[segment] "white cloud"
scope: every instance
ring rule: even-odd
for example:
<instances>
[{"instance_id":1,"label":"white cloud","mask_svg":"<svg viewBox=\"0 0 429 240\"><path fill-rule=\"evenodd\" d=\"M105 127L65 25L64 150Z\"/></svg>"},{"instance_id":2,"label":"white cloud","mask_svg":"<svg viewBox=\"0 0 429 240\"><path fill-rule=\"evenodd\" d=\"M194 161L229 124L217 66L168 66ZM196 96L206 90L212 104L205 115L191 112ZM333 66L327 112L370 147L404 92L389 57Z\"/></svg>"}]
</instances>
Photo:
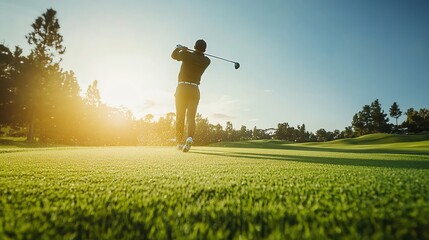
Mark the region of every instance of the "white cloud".
<instances>
[{"instance_id":1,"label":"white cloud","mask_svg":"<svg viewBox=\"0 0 429 240\"><path fill-rule=\"evenodd\" d=\"M227 121L231 121L238 118L241 111L240 106L240 101L231 97L228 95L224 95L214 100L208 99L207 102L200 102L200 105L198 111L200 113L204 116L208 116L210 122L215 124L218 123L223 124Z\"/></svg>"},{"instance_id":2,"label":"white cloud","mask_svg":"<svg viewBox=\"0 0 429 240\"><path fill-rule=\"evenodd\" d=\"M158 105L157 104L156 102L152 100L148 100L146 99L143 104L140 104L139 107L139 112L144 112L151 109L152 108Z\"/></svg>"},{"instance_id":3,"label":"white cloud","mask_svg":"<svg viewBox=\"0 0 429 240\"><path fill-rule=\"evenodd\" d=\"M252 118L247 120L249 122L257 122L261 120L258 118Z\"/></svg>"},{"instance_id":4,"label":"white cloud","mask_svg":"<svg viewBox=\"0 0 429 240\"><path fill-rule=\"evenodd\" d=\"M216 119L222 119L227 121L235 118L235 116L231 115L229 115L221 113L214 113L209 116Z\"/></svg>"}]
</instances>

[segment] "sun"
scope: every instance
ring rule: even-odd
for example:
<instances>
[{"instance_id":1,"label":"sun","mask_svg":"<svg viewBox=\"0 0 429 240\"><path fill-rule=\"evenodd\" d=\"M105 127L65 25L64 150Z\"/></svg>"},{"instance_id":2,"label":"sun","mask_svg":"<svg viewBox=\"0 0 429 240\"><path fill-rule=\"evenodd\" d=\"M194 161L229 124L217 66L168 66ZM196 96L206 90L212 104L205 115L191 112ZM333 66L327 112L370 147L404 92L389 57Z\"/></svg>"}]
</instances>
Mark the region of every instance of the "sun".
<instances>
[{"instance_id":1,"label":"sun","mask_svg":"<svg viewBox=\"0 0 429 240\"><path fill-rule=\"evenodd\" d=\"M81 90L85 91L88 85L97 80L102 102L110 106L117 107L121 106L130 109L136 117L141 117L147 114L160 115L175 111L174 102L174 93L179 65L170 59L170 55L173 48L159 47L158 35L145 38L137 37L137 32L141 30L141 26L134 22L122 22L116 18L113 22L109 17L102 26L98 25L99 21L89 23L90 28L79 30L79 38L73 39L73 45L69 47L70 68L77 70L78 79L83 82ZM149 34L154 31L144 30ZM93 31L95 27L97 31Z\"/></svg>"},{"instance_id":2,"label":"sun","mask_svg":"<svg viewBox=\"0 0 429 240\"><path fill-rule=\"evenodd\" d=\"M97 79L102 102L110 106L117 107L124 107L132 111L134 116L139 118L149 114L156 116L164 115L169 112L174 112L174 85L169 85L175 81L172 79L168 79L159 66L151 66L142 58L134 56L111 56L110 54L109 58L102 57L93 65L92 74Z\"/></svg>"}]
</instances>

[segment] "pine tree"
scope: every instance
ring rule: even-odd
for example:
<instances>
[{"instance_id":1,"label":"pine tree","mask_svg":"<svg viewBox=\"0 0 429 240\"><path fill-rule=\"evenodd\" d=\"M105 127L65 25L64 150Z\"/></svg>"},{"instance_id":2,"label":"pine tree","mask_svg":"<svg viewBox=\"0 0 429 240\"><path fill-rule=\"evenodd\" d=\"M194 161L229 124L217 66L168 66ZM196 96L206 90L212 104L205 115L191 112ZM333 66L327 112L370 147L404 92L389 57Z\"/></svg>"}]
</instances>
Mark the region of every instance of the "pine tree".
<instances>
[{"instance_id":1,"label":"pine tree","mask_svg":"<svg viewBox=\"0 0 429 240\"><path fill-rule=\"evenodd\" d=\"M89 85L86 93L85 102L88 105L94 107L99 107L101 104L101 98L100 93L98 87L98 81L94 79L93 84Z\"/></svg>"},{"instance_id":2,"label":"pine tree","mask_svg":"<svg viewBox=\"0 0 429 240\"><path fill-rule=\"evenodd\" d=\"M402 115L402 111L400 110L399 106L395 101L390 108L389 110L390 116L391 117L395 118L396 120L396 128L398 125L398 118Z\"/></svg>"},{"instance_id":3,"label":"pine tree","mask_svg":"<svg viewBox=\"0 0 429 240\"><path fill-rule=\"evenodd\" d=\"M49 90L48 86L52 85L51 81L50 74L60 71L59 64L61 60L60 55L64 54L66 49L62 44L63 40L63 36L59 32L60 27L59 22L56 16L56 11L51 8L37 18L32 25L33 31L26 36L28 42L33 48L29 56L32 66L31 82L27 85L32 87L29 89L29 95L27 98L28 103L27 107L30 111L29 130L27 137L27 141L33 141L34 137L34 131L36 119L44 116L42 112L46 109L42 105L48 102Z\"/></svg>"},{"instance_id":4,"label":"pine tree","mask_svg":"<svg viewBox=\"0 0 429 240\"><path fill-rule=\"evenodd\" d=\"M387 116L382 109L378 99L375 100L375 101L371 103L371 107L370 112L371 115L373 128L371 132L375 133L378 132L384 132L388 131L388 124L389 118L388 120Z\"/></svg>"}]
</instances>

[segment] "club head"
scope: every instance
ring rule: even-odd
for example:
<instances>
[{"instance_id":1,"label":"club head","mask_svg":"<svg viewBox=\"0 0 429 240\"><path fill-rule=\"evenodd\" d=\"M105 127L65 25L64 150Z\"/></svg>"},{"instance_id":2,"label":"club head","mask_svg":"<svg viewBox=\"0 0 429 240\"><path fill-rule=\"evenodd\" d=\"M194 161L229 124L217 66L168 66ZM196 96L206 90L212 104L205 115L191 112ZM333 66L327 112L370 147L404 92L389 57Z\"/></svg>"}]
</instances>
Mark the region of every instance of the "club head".
<instances>
[{"instance_id":1,"label":"club head","mask_svg":"<svg viewBox=\"0 0 429 240\"><path fill-rule=\"evenodd\" d=\"M234 65L235 69L237 69L241 66L240 65L237 61Z\"/></svg>"}]
</instances>

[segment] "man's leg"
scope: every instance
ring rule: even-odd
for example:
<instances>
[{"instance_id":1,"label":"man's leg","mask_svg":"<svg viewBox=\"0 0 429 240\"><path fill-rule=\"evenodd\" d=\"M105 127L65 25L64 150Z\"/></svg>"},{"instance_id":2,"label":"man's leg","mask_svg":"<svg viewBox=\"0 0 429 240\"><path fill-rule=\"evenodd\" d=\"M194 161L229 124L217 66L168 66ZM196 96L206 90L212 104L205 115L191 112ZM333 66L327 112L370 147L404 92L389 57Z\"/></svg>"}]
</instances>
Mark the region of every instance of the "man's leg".
<instances>
[{"instance_id":1,"label":"man's leg","mask_svg":"<svg viewBox=\"0 0 429 240\"><path fill-rule=\"evenodd\" d=\"M179 144L183 144L184 138L185 117L186 111L186 99L183 98L182 93L181 95L179 91L176 91L175 99L176 109L176 142Z\"/></svg>"},{"instance_id":2,"label":"man's leg","mask_svg":"<svg viewBox=\"0 0 429 240\"><path fill-rule=\"evenodd\" d=\"M188 101L187 110L187 114L186 118L187 124L187 138L185 144L183 148L183 152L187 152L190 150L192 143L193 145L193 141L195 130L195 118L198 104L199 100L197 99L192 99Z\"/></svg>"},{"instance_id":3,"label":"man's leg","mask_svg":"<svg viewBox=\"0 0 429 240\"><path fill-rule=\"evenodd\" d=\"M194 138L194 136L196 125L195 120L197 109L199 102L199 98L197 99L191 99L188 103L187 115L186 117L187 125L188 129L187 136L188 137Z\"/></svg>"}]
</instances>

